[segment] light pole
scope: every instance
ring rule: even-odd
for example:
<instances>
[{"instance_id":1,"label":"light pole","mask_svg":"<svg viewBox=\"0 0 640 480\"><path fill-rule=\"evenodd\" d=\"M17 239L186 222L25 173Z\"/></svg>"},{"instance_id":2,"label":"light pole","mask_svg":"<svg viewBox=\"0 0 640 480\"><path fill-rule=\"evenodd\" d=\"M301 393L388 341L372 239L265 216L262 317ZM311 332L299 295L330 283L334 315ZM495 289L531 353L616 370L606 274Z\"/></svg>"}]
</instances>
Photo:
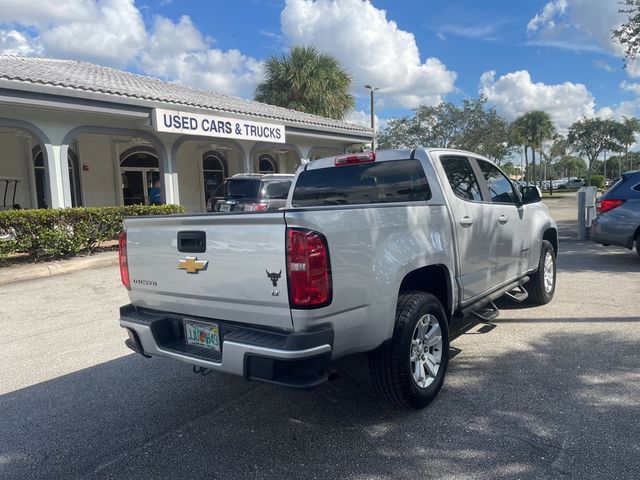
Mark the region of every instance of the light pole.
<instances>
[{"instance_id":1,"label":"light pole","mask_svg":"<svg viewBox=\"0 0 640 480\"><path fill-rule=\"evenodd\" d=\"M364 87L370 90L370 108L371 124L371 128L373 131L373 136L371 149L375 152L375 126L374 103L374 92L380 88L374 87L368 84L364 86Z\"/></svg>"}]
</instances>

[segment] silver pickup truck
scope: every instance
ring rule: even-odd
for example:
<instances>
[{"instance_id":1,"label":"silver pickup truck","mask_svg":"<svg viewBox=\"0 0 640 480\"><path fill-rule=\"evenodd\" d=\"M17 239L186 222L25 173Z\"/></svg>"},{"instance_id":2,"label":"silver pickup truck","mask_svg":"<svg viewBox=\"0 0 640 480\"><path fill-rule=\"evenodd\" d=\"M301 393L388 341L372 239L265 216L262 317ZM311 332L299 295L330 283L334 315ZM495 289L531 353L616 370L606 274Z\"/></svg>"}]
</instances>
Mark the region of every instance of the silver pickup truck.
<instances>
[{"instance_id":1,"label":"silver pickup truck","mask_svg":"<svg viewBox=\"0 0 640 480\"><path fill-rule=\"evenodd\" d=\"M373 382L383 397L394 403L421 409L437 395L445 377L449 356L449 331L452 320L470 313L489 320L499 313L493 301L503 295L513 300L545 304L553 298L556 278L557 229L535 186L518 190L492 162L472 153L454 150L422 149L381 151L325 158L302 165L297 172L284 209L273 213L240 213L128 218L120 240L120 269L131 303L121 308L120 323L128 332L127 346L142 355L168 357L191 364L196 372L216 370L285 386L307 388L321 384L333 375L331 361L357 352L368 352Z\"/></svg>"}]
</instances>

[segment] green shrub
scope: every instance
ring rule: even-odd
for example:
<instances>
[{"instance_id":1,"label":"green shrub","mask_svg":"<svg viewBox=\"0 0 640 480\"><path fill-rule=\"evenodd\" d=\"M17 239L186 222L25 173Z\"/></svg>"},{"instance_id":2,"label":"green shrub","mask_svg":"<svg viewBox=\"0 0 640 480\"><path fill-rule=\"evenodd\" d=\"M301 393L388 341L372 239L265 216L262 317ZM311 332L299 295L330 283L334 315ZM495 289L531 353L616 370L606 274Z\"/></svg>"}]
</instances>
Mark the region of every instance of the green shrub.
<instances>
[{"instance_id":1,"label":"green shrub","mask_svg":"<svg viewBox=\"0 0 640 480\"><path fill-rule=\"evenodd\" d=\"M12 253L27 253L33 260L64 257L92 251L101 242L117 239L122 227L123 219L130 216L160 215L184 213L184 208L179 205L168 205L152 206L135 205L119 207L74 208L55 209L11 210L0 212L0 259Z\"/></svg>"},{"instance_id":2,"label":"green shrub","mask_svg":"<svg viewBox=\"0 0 640 480\"><path fill-rule=\"evenodd\" d=\"M605 177L602 175L592 175L591 178L591 186L594 186L598 188L603 188L605 184Z\"/></svg>"}]
</instances>

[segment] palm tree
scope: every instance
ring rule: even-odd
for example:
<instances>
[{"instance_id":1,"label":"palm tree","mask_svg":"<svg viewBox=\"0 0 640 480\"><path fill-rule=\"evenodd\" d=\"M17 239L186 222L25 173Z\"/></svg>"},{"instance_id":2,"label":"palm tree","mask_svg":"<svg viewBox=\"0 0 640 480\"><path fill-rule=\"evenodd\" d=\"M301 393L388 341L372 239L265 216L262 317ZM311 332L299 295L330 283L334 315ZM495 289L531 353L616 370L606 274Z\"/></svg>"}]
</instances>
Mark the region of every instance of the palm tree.
<instances>
[{"instance_id":1,"label":"palm tree","mask_svg":"<svg viewBox=\"0 0 640 480\"><path fill-rule=\"evenodd\" d=\"M531 150L532 154L532 169L534 184L536 180L536 159L535 155L536 149L540 149L543 142L552 138L555 133L555 127L551 118L547 112L537 110L533 110L524 114L515 121L519 133Z\"/></svg>"},{"instance_id":2,"label":"palm tree","mask_svg":"<svg viewBox=\"0 0 640 480\"><path fill-rule=\"evenodd\" d=\"M266 80L257 86L254 97L257 101L335 119L342 119L346 113L353 109L355 105L354 97L350 93L352 77L333 56L319 52L313 47L294 46L287 55L279 57L273 56L266 61Z\"/></svg>"}]
</instances>

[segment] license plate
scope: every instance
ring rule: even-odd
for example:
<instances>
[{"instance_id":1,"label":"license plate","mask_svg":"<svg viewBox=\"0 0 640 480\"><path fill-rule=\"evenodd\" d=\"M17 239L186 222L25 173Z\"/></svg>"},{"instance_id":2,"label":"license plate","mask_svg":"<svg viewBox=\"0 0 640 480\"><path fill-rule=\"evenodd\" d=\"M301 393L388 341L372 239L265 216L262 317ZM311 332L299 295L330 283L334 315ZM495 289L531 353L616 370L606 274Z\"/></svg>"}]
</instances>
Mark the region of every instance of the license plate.
<instances>
[{"instance_id":1,"label":"license plate","mask_svg":"<svg viewBox=\"0 0 640 480\"><path fill-rule=\"evenodd\" d=\"M195 345L217 351L220 351L219 329L217 324L209 324L184 320L185 338L186 343L190 345Z\"/></svg>"},{"instance_id":2,"label":"license plate","mask_svg":"<svg viewBox=\"0 0 640 480\"><path fill-rule=\"evenodd\" d=\"M223 212L230 212L231 210L231 205L227 204L221 204L220 207L220 211Z\"/></svg>"}]
</instances>

